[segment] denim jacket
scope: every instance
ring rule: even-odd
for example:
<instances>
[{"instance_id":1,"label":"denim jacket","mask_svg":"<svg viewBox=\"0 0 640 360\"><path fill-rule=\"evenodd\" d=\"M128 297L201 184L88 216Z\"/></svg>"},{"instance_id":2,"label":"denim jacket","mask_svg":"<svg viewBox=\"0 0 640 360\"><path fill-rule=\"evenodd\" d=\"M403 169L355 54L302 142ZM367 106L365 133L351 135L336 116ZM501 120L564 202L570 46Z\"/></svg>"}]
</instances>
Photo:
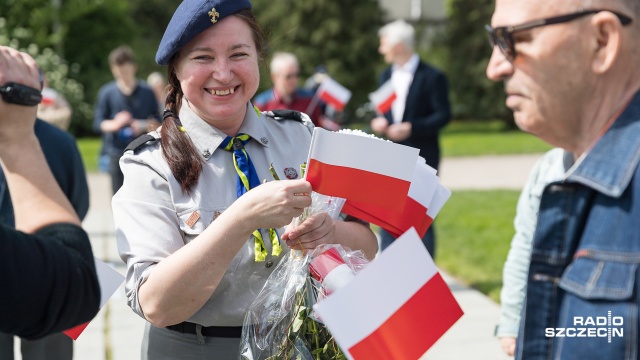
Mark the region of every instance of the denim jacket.
<instances>
[{"instance_id":1,"label":"denim jacket","mask_svg":"<svg viewBox=\"0 0 640 360\"><path fill-rule=\"evenodd\" d=\"M516 359L638 359L639 286L638 265L640 261L640 127L640 93L637 93L631 103L588 153L579 158L563 179L547 185L542 194L537 226L534 235L526 298L516 354Z\"/></svg>"}]
</instances>

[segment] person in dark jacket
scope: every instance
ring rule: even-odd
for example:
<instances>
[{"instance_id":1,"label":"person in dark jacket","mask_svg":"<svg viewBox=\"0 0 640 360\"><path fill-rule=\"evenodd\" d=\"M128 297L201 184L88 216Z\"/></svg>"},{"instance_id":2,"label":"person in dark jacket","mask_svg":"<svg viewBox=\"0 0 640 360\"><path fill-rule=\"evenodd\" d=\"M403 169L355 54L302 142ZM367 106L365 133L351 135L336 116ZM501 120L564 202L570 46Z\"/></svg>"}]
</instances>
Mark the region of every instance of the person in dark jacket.
<instances>
[{"instance_id":1,"label":"person in dark jacket","mask_svg":"<svg viewBox=\"0 0 640 360\"><path fill-rule=\"evenodd\" d=\"M379 51L390 66L380 76L380 85L390 81L396 96L390 111L372 120L371 127L374 132L398 143L420 149L420 156L425 158L427 164L437 170L440 159L439 132L451 120L451 112L448 94L448 84L445 74L422 61L414 51L415 31L411 25L401 20L397 20L382 27L379 31L380 42ZM435 257L435 234L433 224L422 239L425 246L432 256ZM381 229L381 249L384 249L395 239L388 233Z\"/></svg>"},{"instance_id":2,"label":"person in dark jacket","mask_svg":"<svg viewBox=\"0 0 640 360\"><path fill-rule=\"evenodd\" d=\"M0 224L0 307L3 311L0 316L0 332L17 335L29 339L36 339L52 333L59 332L91 320L99 310L100 290L88 235L80 226L80 219L52 175L35 132L36 106L28 106L9 103L8 83L17 83L33 88L40 88L37 64L29 55L8 47L0 46L0 85L4 94L0 103L0 160L12 202L15 219L15 229Z\"/></svg>"}]
</instances>

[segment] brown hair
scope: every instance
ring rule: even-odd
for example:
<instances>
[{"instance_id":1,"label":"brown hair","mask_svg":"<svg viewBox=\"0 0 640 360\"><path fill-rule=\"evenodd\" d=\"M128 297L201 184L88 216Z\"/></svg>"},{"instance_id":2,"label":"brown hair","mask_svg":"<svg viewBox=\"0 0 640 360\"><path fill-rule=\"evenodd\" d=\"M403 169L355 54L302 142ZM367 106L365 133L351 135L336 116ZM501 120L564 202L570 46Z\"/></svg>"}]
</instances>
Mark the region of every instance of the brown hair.
<instances>
[{"instance_id":1,"label":"brown hair","mask_svg":"<svg viewBox=\"0 0 640 360\"><path fill-rule=\"evenodd\" d=\"M179 129L182 125L178 117L182 102L183 93L175 71L180 52L177 52L171 59L167 67L168 91L165 104L165 117L161 132L161 140L163 155L169 166L173 175L179 182L183 191L189 194L192 187L196 185L202 170L202 163L201 156L197 151L190 139ZM253 14L248 8L233 15L242 19L249 25L252 30L259 61L264 60L265 54L265 35Z\"/></svg>"},{"instance_id":2,"label":"brown hair","mask_svg":"<svg viewBox=\"0 0 640 360\"><path fill-rule=\"evenodd\" d=\"M136 64L135 57L133 51L128 45L123 45L116 48L110 52L108 59L110 66L121 66L125 64L129 63Z\"/></svg>"}]
</instances>

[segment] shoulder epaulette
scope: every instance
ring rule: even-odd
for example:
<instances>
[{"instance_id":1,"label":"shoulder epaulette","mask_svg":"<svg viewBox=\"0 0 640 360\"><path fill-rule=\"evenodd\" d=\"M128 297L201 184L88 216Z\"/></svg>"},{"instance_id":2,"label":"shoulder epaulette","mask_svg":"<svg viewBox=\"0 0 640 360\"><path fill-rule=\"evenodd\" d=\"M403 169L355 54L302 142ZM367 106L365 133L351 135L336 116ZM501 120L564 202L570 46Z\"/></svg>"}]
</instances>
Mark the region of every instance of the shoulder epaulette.
<instances>
[{"instance_id":1,"label":"shoulder epaulette","mask_svg":"<svg viewBox=\"0 0 640 360\"><path fill-rule=\"evenodd\" d=\"M265 113L268 116L273 118L277 120L294 120L299 122L303 122L303 116L301 112L300 111L292 110L272 110Z\"/></svg>"},{"instance_id":2,"label":"shoulder epaulette","mask_svg":"<svg viewBox=\"0 0 640 360\"><path fill-rule=\"evenodd\" d=\"M124 152L131 150L135 150L141 147L147 143L152 141L156 141L158 139L157 138L153 136L148 134L145 134L140 136L134 140L125 148Z\"/></svg>"}]
</instances>

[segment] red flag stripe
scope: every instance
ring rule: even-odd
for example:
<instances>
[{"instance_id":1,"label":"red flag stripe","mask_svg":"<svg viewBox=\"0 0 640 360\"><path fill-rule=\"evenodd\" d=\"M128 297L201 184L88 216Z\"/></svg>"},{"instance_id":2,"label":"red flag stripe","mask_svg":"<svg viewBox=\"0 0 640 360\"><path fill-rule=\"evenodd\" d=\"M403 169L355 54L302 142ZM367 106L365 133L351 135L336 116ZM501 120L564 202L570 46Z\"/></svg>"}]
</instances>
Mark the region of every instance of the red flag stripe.
<instances>
[{"instance_id":1,"label":"red flag stripe","mask_svg":"<svg viewBox=\"0 0 640 360\"><path fill-rule=\"evenodd\" d=\"M321 100L325 102L326 103L330 104L335 107L338 111L342 111L344 109L345 105L342 101L333 96L332 94L327 91L323 91L320 95Z\"/></svg>"},{"instance_id":2,"label":"red flag stripe","mask_svg":"<svg viewBox=\"0 0 640 360\"><path fill-rule=\"evenodd\" d=\"M437 273L389 318L376 330L348 350L355 360L392 359L419 359L464 313L457 303L442 277Z\"/></svg>"},{"instance_id":3,"label":"red flag stripe","mask_svg":"<svg viewBox=\"0 0 640 360\"><path fill-rule=\"evenodd\" d=\"M81 324L69 329L62 332L69 337L74 340L77 340L78 338L85 329L89 324L91 322L88 322Z\"/></svg>"},{"instance_id":4,"label":"red flag stripe","mask_svg":"<svg viewBox=\"0 0 640 360\"><path fill-rule=\"evenodd\" d=\"M310 262L309 269L313 277L321 283L328 274L337 267L346 263L342 257L339 253L336 248L331 248L325 251Z\"/></svg>"},{"instance_id":5,"label":"red flag stripe","mask_svg":"<svg viewBox=\"0 0 640 360\"><path fill-rule=\"evenodd\" d=\"M364 211L357 207L352 205L347 201L342 208L342 212L357 218L379 226L391 233L401 233L399 229L388 223L384 220L377 217L368 212Z\"/></svg>"},{"instance_id":6,"label":"red flag stripe","mask_svg":"<svg viewBox=\"0 0 640 360\"><path fill-rule=\"evenodd\" d=\"M307 170L306 180L310 182L314 191L324 195L340 197L349 200L381 207L386 207L393 211L402 212L411 182L400 179L355 168L327 164L312 158L310 158Z\"/></svg>"},{"instance_id":7,"label":"red flag stripe","mask_svg":"<svg viewBox=\"0 0 640 360\"><path fill-rule=\"evenodd\" d=\"M369 206L365 206L354 201L347 200L343 207L342 212L375 224L382 227L389 232L399 234L403 233L413 226L421 238L425 234L431 222L426 223L428 218L427 208L411 197L407 197L403 211L399 212L390 211L384 208Z\"/></svg>"},{"instance_id":8,"label":"red flag stripe","mask_svg":"<svg viewBox=\"0 0 640 360\"><path fill-rule=\"evenodd\" d=\"M376 107L379 112L383 114L386 113L391 110L392 104L395 100L396 99L396 95L394 92L391 96L379 104Z\"/></svg>"}]
</instances>

